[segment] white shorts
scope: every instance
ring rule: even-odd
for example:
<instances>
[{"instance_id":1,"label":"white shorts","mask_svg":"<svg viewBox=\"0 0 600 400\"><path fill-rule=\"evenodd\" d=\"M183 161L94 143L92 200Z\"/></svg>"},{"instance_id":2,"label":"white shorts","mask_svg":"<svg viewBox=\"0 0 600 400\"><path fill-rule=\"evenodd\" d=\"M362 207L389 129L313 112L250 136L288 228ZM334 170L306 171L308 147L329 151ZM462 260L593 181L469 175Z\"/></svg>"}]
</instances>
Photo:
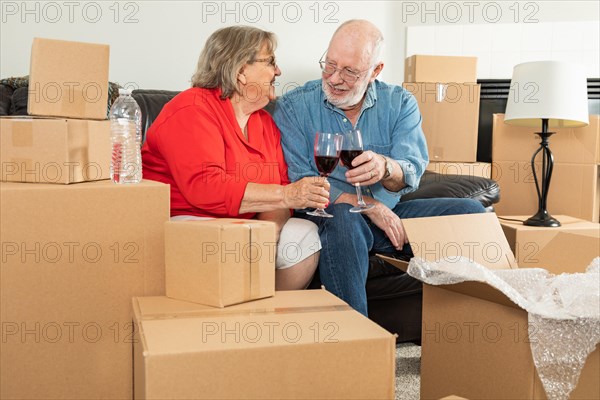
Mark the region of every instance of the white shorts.
<instances>
[{"instance_id":1,"label":"white shorts","mask_svg":"<svg viewBox=\"0 0 600 400\"><path fill-rule=\"evenodd\" d=\"M316 253L321 249L321 245L316 224L307 220L296 218L290 218L283 227L280 233L279 241L277 246L276 269L283 269L288 268L311 256ZM171 221L200 220L214 219L213 218L182 215L171 217Z\"/></svg>"}]
</instances>

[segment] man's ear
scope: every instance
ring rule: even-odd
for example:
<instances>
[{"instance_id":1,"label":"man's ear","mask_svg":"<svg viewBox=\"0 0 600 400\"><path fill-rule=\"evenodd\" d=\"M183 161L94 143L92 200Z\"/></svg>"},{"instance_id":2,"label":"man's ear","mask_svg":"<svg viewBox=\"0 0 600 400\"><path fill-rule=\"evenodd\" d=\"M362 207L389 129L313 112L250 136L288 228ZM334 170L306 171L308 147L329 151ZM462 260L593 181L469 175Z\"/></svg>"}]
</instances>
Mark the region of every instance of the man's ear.
<instances>
[{"instance_id":1,"label":"man's ear","mask_svg":"<svg viewBox=\"0 0 600 400\"><path fill-rule=\"evenodd\" d=\"M382 63L379 63L375 68L370 78L369 82L373 82L381 72L384 66L384 65L383 61Z\"/></svg>"}]
</instances>

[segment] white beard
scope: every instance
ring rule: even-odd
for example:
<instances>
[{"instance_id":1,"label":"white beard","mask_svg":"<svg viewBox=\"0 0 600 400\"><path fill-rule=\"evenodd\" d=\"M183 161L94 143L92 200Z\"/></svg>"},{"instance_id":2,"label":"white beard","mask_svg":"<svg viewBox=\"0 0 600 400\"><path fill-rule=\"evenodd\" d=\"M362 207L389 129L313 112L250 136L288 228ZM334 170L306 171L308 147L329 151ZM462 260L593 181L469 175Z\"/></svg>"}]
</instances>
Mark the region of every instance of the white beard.
<instances>
[{"instance_id":1,"label":"white beard","mask_svg":"<svg viewBox=\"0 0 600 400\"><path fill-rule=\"evenodd\" d=\"M322 79L322 88L328 101L335 106L341 109L346 109L351 108L360 102L364 96L367 87L369 83L368 79L366 79L358 85L353 88L343 97L337 97L331 93L329 83L324 79ZM345 82L344 84L338 86L345 86Z\"/></svg>"}]
</instances>

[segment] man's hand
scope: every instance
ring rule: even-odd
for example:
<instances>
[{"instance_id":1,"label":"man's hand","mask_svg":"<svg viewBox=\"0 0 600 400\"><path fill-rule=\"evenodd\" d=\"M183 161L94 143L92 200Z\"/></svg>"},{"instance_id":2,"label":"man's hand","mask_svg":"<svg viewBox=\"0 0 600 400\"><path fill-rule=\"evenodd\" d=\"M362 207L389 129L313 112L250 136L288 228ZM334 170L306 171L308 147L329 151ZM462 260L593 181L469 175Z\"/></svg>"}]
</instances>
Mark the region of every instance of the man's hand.
<instances>
[{"instance_id":1,"label":"man's hand","mask_svg":"<svg viewBox=\"0 0 600 400\"><path fill-rule=\"evenodd\" d=\"M351 162L354 168L348 170L345 174L347 182L351 184L359 183L362 186L368 186L380 182L388 191L397 192L406 186L404 179L404 173L396 161L392 160L380 154L370 151L365 151ZM391 175L384 179L386 172L386 163L388 159L391 164Z\"/></svg>"},{"instance_id":2,"label":"man's hand","mask_svg":"<svg viewBox=\"0 0 600 400\"><path fill-rule=\"evenodd\" d=\"M408 244L408 239L404 230L404 228L400 218L390 209L382 203L374 201L375 207L362 213L368 216L373 223L383 231L390 240L392 244L397 250L401 250L404 244Z\"/></svg>"},{"instance_id":3,"label":"man's hand","mask_svg":"<svg viewBox=\"0 0 600 400\"><path fill-rule=\"evenodd\" d=\"M366 186L374 184L380 181L383 177L385 173L385 159L380 155L371 151L365 151L354 159L352 163L354 168L348 170L345 174L348 183L353 184L359 183L363 186Z\"/></svg>"}]
</instances>

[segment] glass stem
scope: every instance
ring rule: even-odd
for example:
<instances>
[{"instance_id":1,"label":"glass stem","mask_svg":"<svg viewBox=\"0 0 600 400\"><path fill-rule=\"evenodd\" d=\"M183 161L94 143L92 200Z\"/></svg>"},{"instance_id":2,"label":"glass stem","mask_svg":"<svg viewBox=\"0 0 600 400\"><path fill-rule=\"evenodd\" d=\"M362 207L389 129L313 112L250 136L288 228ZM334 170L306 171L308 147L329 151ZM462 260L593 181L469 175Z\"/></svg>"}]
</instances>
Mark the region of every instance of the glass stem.
<instances>
[{"instance_id":1,"label":"glass stem","mask_svg":"<svg viewBox=\"0 0 600 400\"><path fill-rule=\"evenodd\" d=\"M366 204L363 199L361 187L359 183L356 183L355 185L357 196L358 201L358 205L362 207L365 206L366 206Z\"/></svg>"}]
</instances>

